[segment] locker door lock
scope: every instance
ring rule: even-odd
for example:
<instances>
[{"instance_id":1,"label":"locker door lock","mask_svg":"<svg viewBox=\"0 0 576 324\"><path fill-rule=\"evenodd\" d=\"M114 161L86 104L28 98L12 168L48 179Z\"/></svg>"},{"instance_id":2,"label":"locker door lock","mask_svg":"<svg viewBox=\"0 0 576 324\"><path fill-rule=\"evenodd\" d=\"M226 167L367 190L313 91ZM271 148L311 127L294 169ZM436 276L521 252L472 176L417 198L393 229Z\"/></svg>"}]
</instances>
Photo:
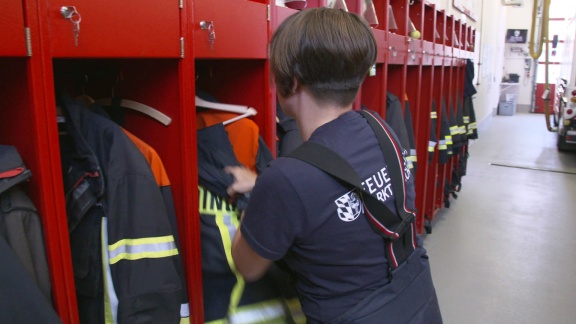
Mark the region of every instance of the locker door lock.
<instances>
[{"instance_id":1,"label":"locker door lock","mask_svg":"<svg viewBox=\"0 0 576 324\"><path fill-rule=\"evenodd\" d=\"M214 22L212 21L206 21L202 20L199 24L201 29L203 30L207 30L208 32L208 39L210 46L211 50L213 48L215 40L215 33Z\"/></svg>"},{"instance_id":2,"label":"locker door lock","mask_svg":"<svg viewBox=\"0 0 576 324\"><path fill-rule=\"evenodd\" d=\"M60 8L60 12L63 18L66 19L70 19L76 11L76 8L73 6L63 6Z\"/></svg>"},{"instance_id":3,"label":"locker door lock","mask_svg":"<svg viewBox=\"0 0 576 324\"><path fill-rule=\"evenodd\" d=\"M68 19L73 25L73 33L75 42L75 46L78 46L78 42L79 38L81 17L80 13L77 11L75 6L62 6L60 9L60 13L64 19Z\"/></svg>"}]
</instances>

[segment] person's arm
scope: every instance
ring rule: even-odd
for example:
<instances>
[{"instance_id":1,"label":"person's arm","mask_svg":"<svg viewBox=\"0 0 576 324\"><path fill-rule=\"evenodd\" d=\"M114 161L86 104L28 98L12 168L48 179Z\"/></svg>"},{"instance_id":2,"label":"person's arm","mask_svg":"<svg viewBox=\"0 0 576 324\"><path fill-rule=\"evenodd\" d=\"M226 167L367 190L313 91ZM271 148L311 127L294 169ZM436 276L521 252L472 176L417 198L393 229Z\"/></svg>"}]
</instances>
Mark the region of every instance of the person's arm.
<instances>
[{"instance_id":1,"label":"person's arm","mask_svg":"<svg viewBox=\"0 0 576 324\"><path fill-rule=\"evenodd\" d=\"M237 269L246 281L253 281L257 280L263 276L271 265L272 261L264 258L257 254L250 246L243 237L240 229L241 224L234 236L232 244L232 256ZM233 175L235 180L227 189L229 195L242 194L250 193L254 187L257 176L254 172L244 167L233 166L225 167L225 171Z\"/></svg>"},{"instance_id":2,"label":"person's arm","mask_svg":"<svg viewBox=\"0 0 576 324\"><path fill-rule=\"evenodd\" d=\"M243 237L240 228L236 232L232 244L232 256L237 269L247 282L251 282L260 279L266 272L272 263L272 261L264 258L257 254L250 246Z\"/></svg>"}]
</instances>

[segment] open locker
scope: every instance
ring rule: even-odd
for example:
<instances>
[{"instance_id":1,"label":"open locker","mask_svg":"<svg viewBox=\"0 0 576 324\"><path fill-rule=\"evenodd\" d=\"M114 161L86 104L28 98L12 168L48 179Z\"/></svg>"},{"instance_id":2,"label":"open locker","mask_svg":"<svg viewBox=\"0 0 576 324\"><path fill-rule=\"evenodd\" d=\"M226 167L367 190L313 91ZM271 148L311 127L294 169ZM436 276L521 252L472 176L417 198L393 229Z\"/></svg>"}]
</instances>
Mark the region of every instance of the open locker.
<instances>
[{"instance_id":1,"label":"open locker","mask_svg":"<svg viewBox=\"0 0 576 324\"><path fill-rule=\"evenodd\" d=\"M191 323L203 323L202 269L199 210L197 138L195 96L202 91L208 93L222 103L255 108L256 115L245 117L255 123L266 146L275 157L277 144L276 97L269 73L268 41L272 33L285 18L299 11L276 4L273 0L215 2L204 0L170 1L162 4L152 1L119 3L109 0L97 5L77 1L45 0L8 0L0 19L0 71L0 144L15 145L33 175L25 186L42 219L47 257L51 273L53 305L64 323L78 323L79 318L69 237L56 105L57 96L63 91L73 98L80 97L105 101L120 96L129 105L151 108L169 119L169 124L130 107L122 108L124 128L153 147L162 160L171 186L187 286ZM436 187L450 169L438 164L438 150L428 160L431 102L435 102L439 118L442 98L449 98L455 104L462 95L463 70L461 58L471 57L475 39L475 29L456 20L426 1L384 0L342 0L338 4L369 19L378 45L378 56L372 74L366 78L354 107L359 110L364 105L386 117L386 92L399 97L405 114L406 96L411 109L417 152L416 188L419 232L431 221L439 208L443 189ZM333 6L339 1L309 0L306 7ZM420 37L411 37L414 30L420 31Z\"/></svg>"}]
</instances>

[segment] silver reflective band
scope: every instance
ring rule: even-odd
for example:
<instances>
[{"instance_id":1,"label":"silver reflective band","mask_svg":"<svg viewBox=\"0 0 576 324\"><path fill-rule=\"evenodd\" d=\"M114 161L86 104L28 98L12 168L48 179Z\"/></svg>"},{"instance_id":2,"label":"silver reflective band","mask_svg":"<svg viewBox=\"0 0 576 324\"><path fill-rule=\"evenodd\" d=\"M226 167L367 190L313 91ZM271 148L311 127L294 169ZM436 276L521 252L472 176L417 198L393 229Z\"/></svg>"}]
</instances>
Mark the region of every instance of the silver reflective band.
<instances>
[{"instance_id":1,"label":"silver reflective band","mask_svg":"<svg viewBox=\"0 0 576 324\"><path fill-rule=\"evenodd\" d=\"M239 308L238 311L231 315L230 314L229 320L231 324L258 323L265 323L270 322L275 319L277 320L285 315L284 309L279 301L274 303L266 303L262 305L253 305L249 306L245 309Z\"/></svg>"},{"instance_id":2,"label":"silver reflective band","mask_svg":"<svg viewBox=\"0 0 576 324\"><path fill-rule=\"evenodd\" d=\"M179 254L172 235L167 235L169 236L132 239L123 239L108 247L108 255L110 264L113 264L123 259L130 260L135 260L145 258L159 258L172 256Z\"/></svg>"}]
</instances>

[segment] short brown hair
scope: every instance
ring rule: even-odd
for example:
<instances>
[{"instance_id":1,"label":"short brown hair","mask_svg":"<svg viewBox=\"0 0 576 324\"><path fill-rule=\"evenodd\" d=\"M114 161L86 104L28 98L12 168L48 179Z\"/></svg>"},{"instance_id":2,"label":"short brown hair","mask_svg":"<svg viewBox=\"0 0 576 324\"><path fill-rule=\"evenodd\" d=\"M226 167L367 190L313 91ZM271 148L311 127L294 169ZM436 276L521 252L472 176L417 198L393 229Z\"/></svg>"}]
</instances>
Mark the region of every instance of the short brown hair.
<instances>
[{"instance_id":1,"label":"short brown hair","mask_svg":"<svg viewBox=\"0 0 576 324\"><path fill-rule=\"evenodd\" d=\"M294 80L310 89L314 97L321 102L331 102L343 106L351 104L354 100L362 83L370 68L376 62L377 45L372 32L368 24L361 16L338 9L322 7L304 10L289 17L282 23L272 37L270 62L272 74L279 94L285 97L291 93L294 85Z\"/></svg>"}]
</instances>

